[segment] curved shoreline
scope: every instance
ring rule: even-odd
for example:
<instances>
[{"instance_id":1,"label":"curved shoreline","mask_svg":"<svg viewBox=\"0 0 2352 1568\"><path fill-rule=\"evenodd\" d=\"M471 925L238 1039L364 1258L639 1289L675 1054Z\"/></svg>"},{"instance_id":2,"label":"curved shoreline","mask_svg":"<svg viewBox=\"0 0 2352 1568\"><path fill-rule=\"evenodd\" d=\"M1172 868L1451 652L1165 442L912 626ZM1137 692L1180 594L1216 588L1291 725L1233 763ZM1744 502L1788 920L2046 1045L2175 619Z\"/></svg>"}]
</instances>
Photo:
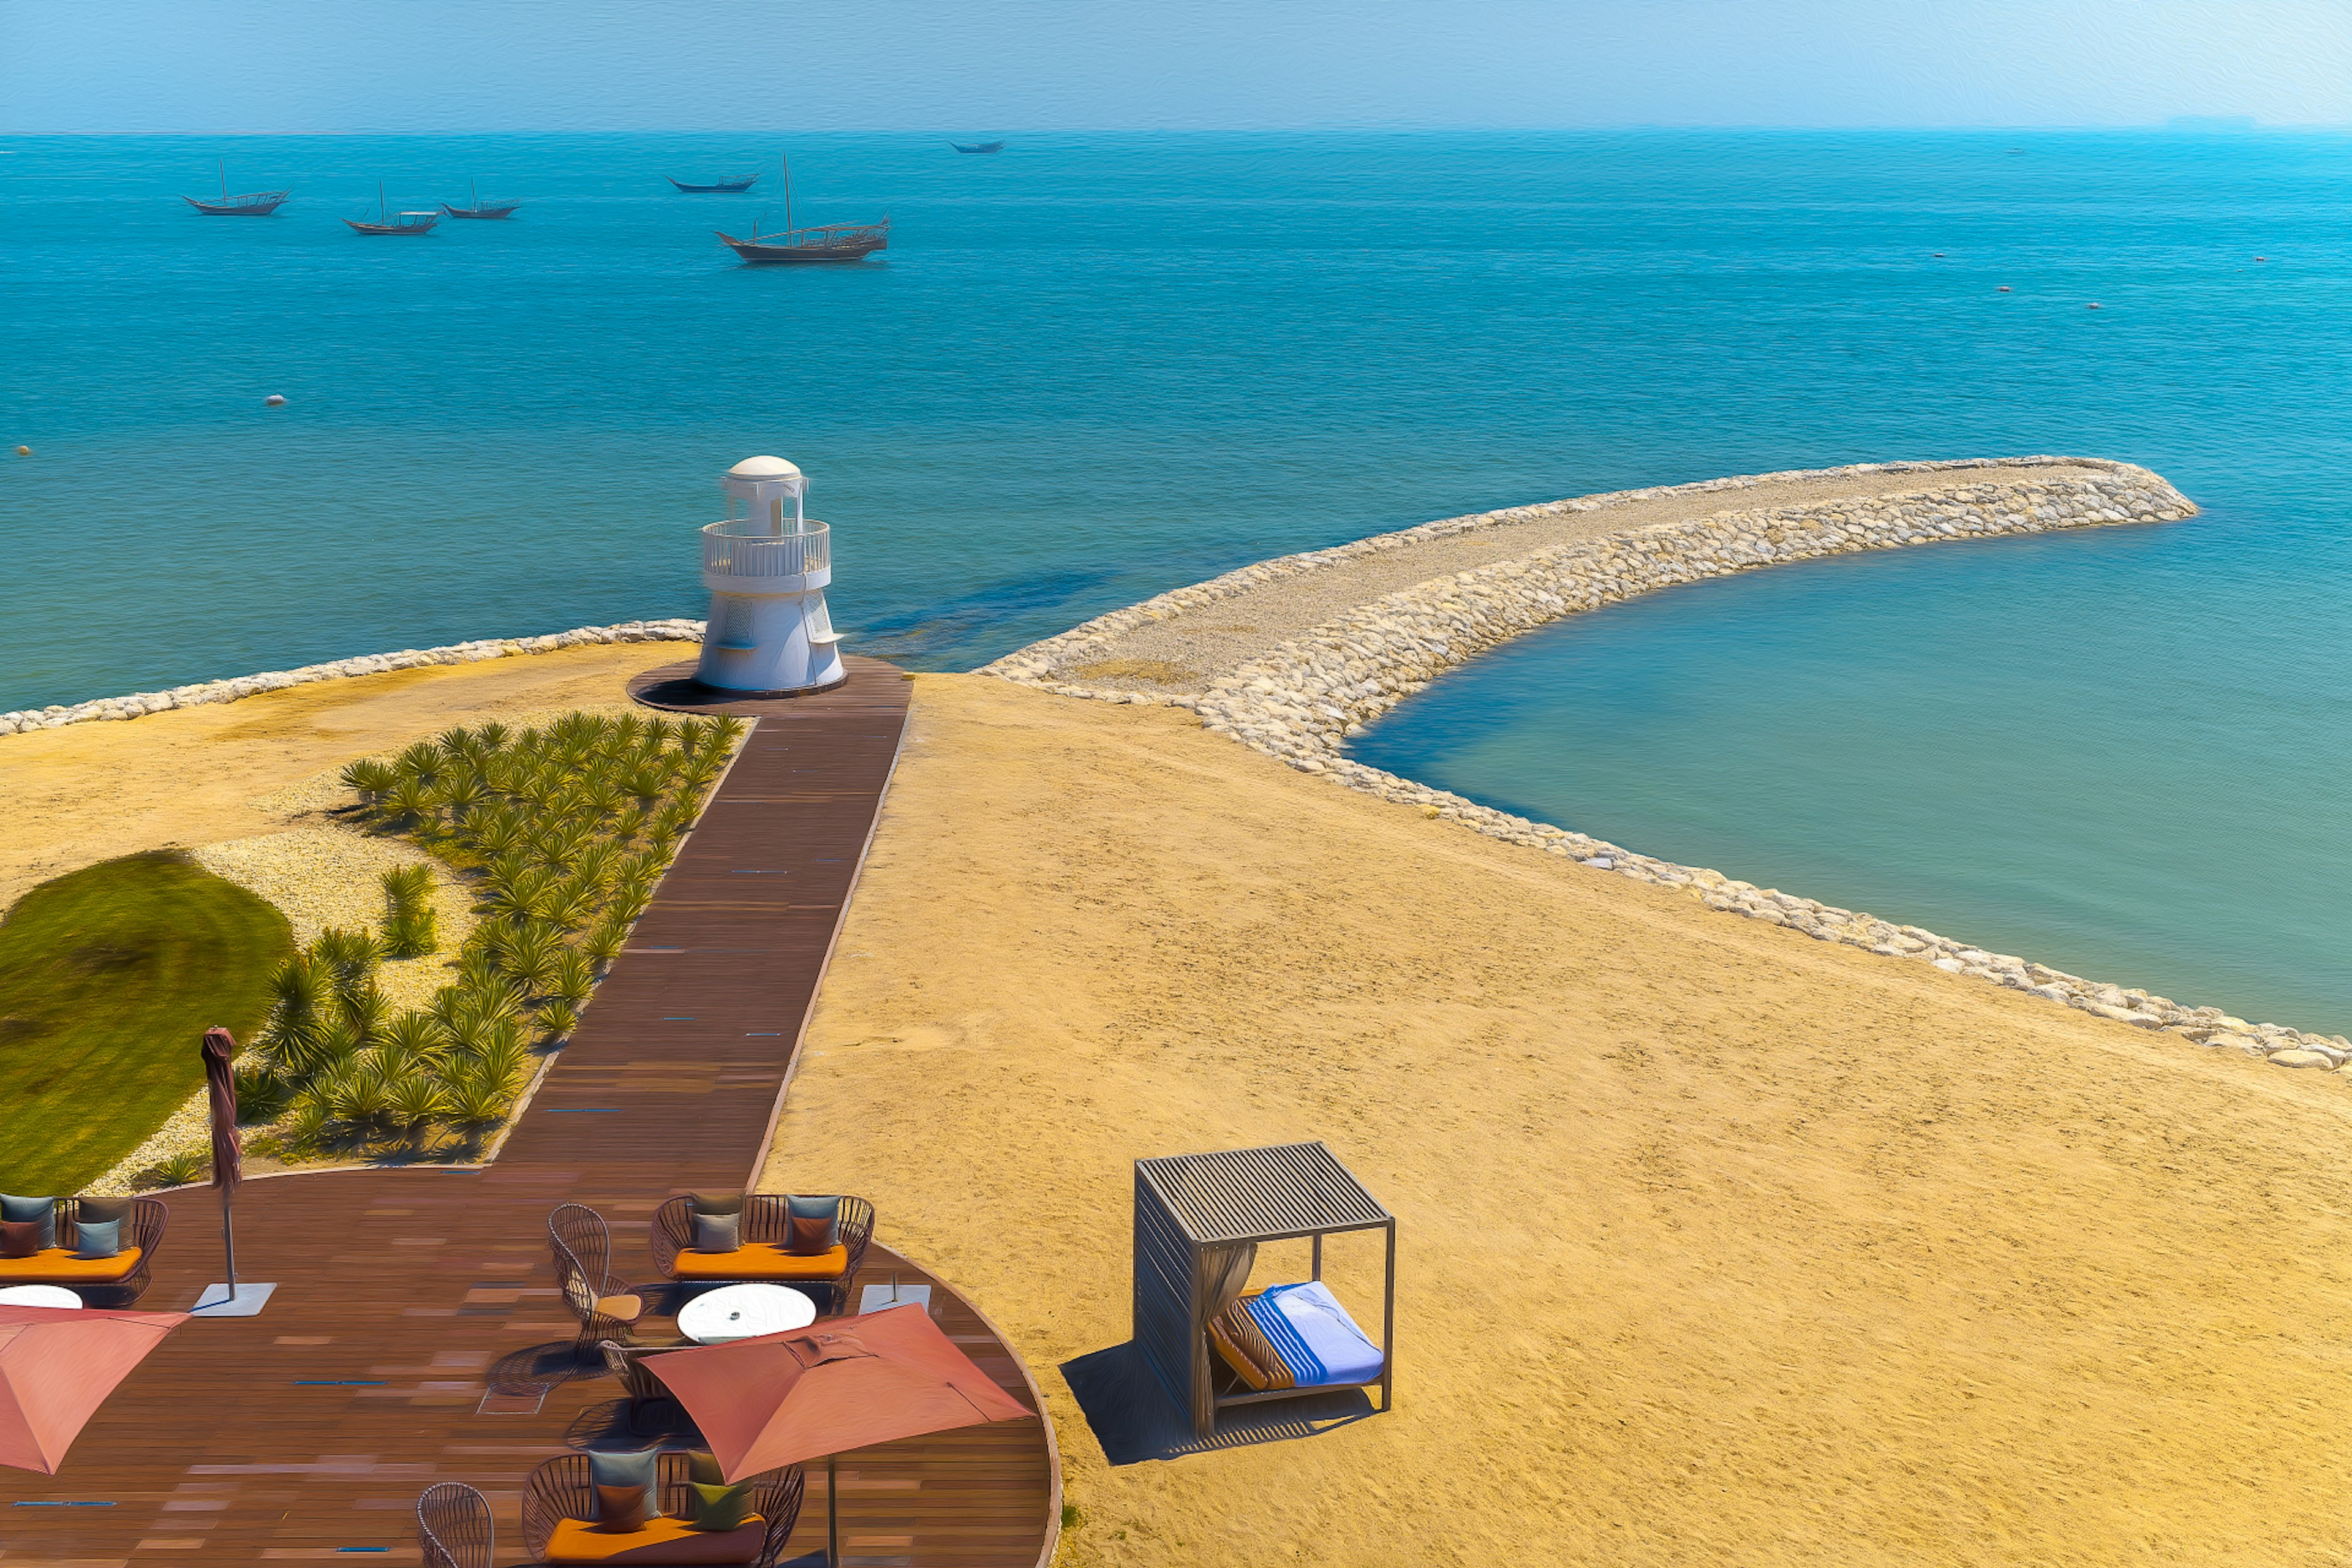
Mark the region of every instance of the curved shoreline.
<instances>
[{"instance_id":1,"label":"curved shoreline","mask_svg":"<svg viewBox=\"0 0 2352 1568\"><path fill-rule=\"evenodd\" d=\"M1712 908L1893 957L1910 957L2105 1017L2299 1067L2335 1069L2352 1058L2352 1043L2091 980L1907 926L1629 850L1585 835L1496 810L1346 757L1344 742L1446 670L1551 621L1670 585L1819 556L1944 542L2185 519L2198 509L2168 483L2143 468L2105 459L2044 458L1885 465L1755 476L1602 496L1456 519L1259 563L1112 613L987 665L979 672L1079 699L1186 707L1208 728L1304 771L1499 837L1653 885L1684 889ZM1966 475L1975 482L1786 507L1726 510L1544 548L1526 556L1430 579L1353 607L1210 679L1198 694L1111 689L1068 679L1073 666L1116 651L1120 637L1286 578L1527 518L1668 496L1710 496L1775 482L1892 474ZM2052 478L2051 469L2091 470L2089 478Z\"/></svg>"}]
</instances>

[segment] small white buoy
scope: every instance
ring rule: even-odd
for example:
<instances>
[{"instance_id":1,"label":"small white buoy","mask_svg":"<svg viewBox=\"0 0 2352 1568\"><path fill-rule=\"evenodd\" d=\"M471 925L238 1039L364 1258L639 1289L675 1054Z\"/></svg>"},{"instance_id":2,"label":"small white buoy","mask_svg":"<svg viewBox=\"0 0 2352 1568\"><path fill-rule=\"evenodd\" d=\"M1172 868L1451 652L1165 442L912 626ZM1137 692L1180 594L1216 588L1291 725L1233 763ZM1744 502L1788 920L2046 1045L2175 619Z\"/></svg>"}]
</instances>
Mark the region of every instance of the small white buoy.
<instances>
[{"instance_id":1,"label":"small white buoy","mask_svg":"<svg viewBox=\"0 0 2352 1568\"><path fill-rule=\"evenodd\" d=\"M2098 310L2102 308L2099 302L2095 301L2087 303L2085 308L2089 310Z\"/></svg>"},{"instance_id":2,"label":"small white buoy","mask_svg":"<svg viewBox=\"0 0 2352 1568\"><path fill-rule=\"evenodd\" d=\"M265 400L266 406L280 406L285 405L286 399L282 395L273 394L268 395Z\"/></svg>"},{"instance_id":3,"label":"small white buoy","mask_svg":"<svg viewBox=\"0 0 2352 1568\"><path fill-rule=\"evenodd\" d=\"M1934 258L1944 258L1945 253L1933 253Z\"/></svg>"},{"instance_id":4,"label":"small white buoy","mask_svg":"<svg viewBox=\"0 0 2352 1568\"><path fill-rule=\"evenodd\" d=\"M2011 291L2011 286L1999 286L1998 291L2006 292Z\"/></svg>"}]
</instances>

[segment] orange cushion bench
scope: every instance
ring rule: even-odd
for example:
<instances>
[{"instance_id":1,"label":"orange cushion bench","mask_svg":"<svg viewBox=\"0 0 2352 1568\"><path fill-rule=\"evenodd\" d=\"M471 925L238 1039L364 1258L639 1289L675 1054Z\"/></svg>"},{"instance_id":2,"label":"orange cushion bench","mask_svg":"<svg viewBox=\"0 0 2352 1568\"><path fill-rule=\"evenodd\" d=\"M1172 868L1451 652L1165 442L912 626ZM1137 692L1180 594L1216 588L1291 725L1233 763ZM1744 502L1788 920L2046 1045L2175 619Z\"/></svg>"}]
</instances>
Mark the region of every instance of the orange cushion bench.
<instances>
[{"instance_id":1,"label":"orange cushion bench","mask_svg":"<svg viewBox=\"0 0 2352 1568\"><path fill-rule=\"evenodd\" d=\"M71 1247L51 1247L21 1258L0 1258L0 1286L28 1284L77 1285L119 1285L137 1271L143 1252L137 1247L127 1247L111 1258L82 1259Z\"/></svg>"},{"instance_id":2,"label":"orange cushion bench","mask_svg":"<svg viewBox=\"0 0 2352 1568\"><path fill-rule=\"evenodd\" d=\"M805 1256L793 1254L772 1243L748 1242L730 1253L709 1253L688 1249L677 1253L672 1267L672 1277L678 1281L728 1280L751 1281L837 1280L849 1270L849 1253L845 1246L836 1245L824 1253Z\"/></svg>"},{"instance_id":3,"label":"orange cushion bench","mask_svg":"<svg viewBox=\"0 0 2352 1568\"><path fill-rule=\"evenodd\" d=\"M734 1531L696 1531L671 1516L649 1518L640 1529L624 1532L608 1531L599 1524L568 1519L556 1522L541 1557L548 1563L584 1563L710 1565L748 1563L761 1553L767 1526L762 1517L752 1513Z\"/></svg>"}]
</instances>

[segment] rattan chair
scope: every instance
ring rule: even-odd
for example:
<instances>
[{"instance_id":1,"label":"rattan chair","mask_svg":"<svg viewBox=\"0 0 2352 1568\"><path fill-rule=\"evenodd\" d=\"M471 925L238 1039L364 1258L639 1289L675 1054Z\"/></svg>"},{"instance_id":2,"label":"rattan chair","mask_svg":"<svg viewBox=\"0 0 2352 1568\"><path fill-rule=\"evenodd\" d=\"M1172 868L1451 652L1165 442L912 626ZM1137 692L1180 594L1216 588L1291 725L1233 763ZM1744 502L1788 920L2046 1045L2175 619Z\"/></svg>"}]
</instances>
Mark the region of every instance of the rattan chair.
<instances>
[{"instance_id":1,"label":"rattan chair","mask_svg":"<svg viewBox=\"0 0 2352 1568\"><path fill-rule=\"evenodd\" d=\"M599 1342L598 1348L609 1371L621 1382L627 1396L625 1424L632 1434L639 1433L639 1413L646 1405L678 1403L667 1388L644 1366L644 1361L662 1352L659 1348L629 1346L609 1340Z\"/></svg>"},{"instance_id":2,"label":"rattan chair","mask_svg":"<svg viewBox=\"0 0 2352 1568\"><path fill-rule=\"evenodd\" d=\"M532 1471L526 1484L523 1507L525 1542L533 1562L543 1561L557 1526L566 1520L587 1521L597 1515L590 1458L583 1453L571 1453L547 1460ZM754 1568L773 1568L792 1534L803 1505L806 1479L800 1466L744 1478L755 1489L755 1510L764 1521L763 1538L756 1555L744 1560ZM675 1518L688 1510L689 1456L680 1450L661 1453L656 1469L661 1510Z\"/></svg>"},{"instance_id":3,"label":"rattan chair","mask_svg":"<svg viewBox=\"0 0 2352 1568\"><path fill-rule=\"evenodd\" d=\"M481 1492L464 1483L440 1482L425 1489L417 1501L418 1541L425 1568L491 1568L494 1553L494 1525L488 1503Z\"/></svg>"},{"instance_id":4,"label":"rattan chair","mask_svg":"<svg viewBox=\"0 0 2352 1568\"><path fill-rule=\"evenodd\" d=\"M840 1198L837 1239L848 1253L845 1271L835 1280L793 1279L776 1282L828 1297L832 1314L846 1312L850 1290L872 1240L877 1222L876 1210L866 1199L845 1195ZM693 1219L690 1198L681 1195L667 1200L656 1211L648 1241L656 1267L667 1279L677 1281L676 1260L679 1253L693 1247ZM788 1199L783 1194L746 1194L740 1230L741 1242L785 1246L791 1236Z\"/></svg>"},{"instance_id":5,"label":"rattan chair","mask_svg":"<svg viewBox=\"0 0 2352 1568\"><path fill-rule=\"evenodd\" d=\"M551 1211L548 1224L550 1244L565 1305L581 1325L576 1341L583 1348L608 1339L626 1344L638 1342L634 1330L646 1312L646 1300L637 1289L610 1273L610 1230L599 1213L583 1205L567 1203Z\"/></svg>"},{"instance_id":6,"label":"rattan chair","mask_svg":"<svg viewBox=\"0 0 2352 1568\"><path fill-rule=\"evenodd\" d=\"M168 1226L169 1207L160 1199L142 1197L133 1198L120 1245L138 1247L141 1253L135 1268L121 1280L105 1283L71 1286L90 1305L126 1307L135 1302L150 1284L150 1269ZM58 1200L57 1239L60 1247L78 1247L79 1197L68 1197Z\"/></svg>"}]
</instances>

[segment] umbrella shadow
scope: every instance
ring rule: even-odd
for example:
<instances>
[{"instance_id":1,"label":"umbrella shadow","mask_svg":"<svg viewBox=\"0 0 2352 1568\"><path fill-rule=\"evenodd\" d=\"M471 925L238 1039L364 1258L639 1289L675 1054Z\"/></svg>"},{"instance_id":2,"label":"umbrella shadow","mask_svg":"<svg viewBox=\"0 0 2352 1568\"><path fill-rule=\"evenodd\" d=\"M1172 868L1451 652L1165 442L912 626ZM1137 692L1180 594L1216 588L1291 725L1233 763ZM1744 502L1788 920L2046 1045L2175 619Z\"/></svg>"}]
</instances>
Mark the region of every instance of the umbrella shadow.
<instances>
[{"instance_id":1,"label":"umbrella shadow","mask_svg":"<svg viewBox=\"0 0 2352 1568\"><path fill-rule=\"evenodd\" d=\"M1164 1390L1133 1341L1061 1363L1060 1368L1109 1465L1118 1466L1312 1436L1376 1414L1374 1404L1361 1389L1345 1389L1220 1411L1216 1432L1207 1438L1195 1436L1188 1413Z\"/></svg>"},{"instance_id":2,"label":"umbrella shadow","mask_svg":"<svg viewBox=\"0 0 2352 1568\"><path fill-rule=\"evenodd\" d=\"M582 1409L568 1425L562 1441L572 1449L608 1448L636 1449L657 1444L666 1447L706 1446L702 1436L682 1406L670 1400L635 1402L625 1397L594 1404Z\"/></svg>"}]
</instances>

